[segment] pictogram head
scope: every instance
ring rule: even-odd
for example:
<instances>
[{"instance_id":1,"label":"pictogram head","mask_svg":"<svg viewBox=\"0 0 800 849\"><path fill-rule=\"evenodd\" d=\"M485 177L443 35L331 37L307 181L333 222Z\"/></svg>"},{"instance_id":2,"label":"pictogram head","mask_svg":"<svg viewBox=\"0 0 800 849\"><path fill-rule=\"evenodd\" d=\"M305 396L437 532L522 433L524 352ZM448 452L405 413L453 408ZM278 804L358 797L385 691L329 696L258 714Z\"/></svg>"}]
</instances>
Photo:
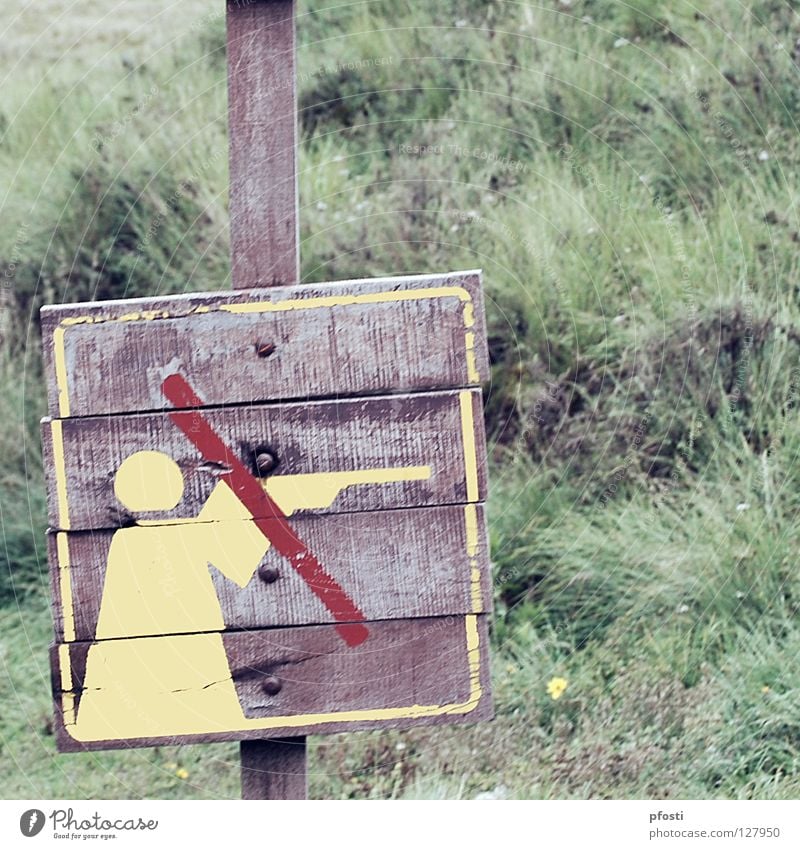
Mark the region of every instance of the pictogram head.
<instances>
[{"instance_id":1,"label":"pictogram head","mask_svg":"<svg viewBox=\"0 0 800 849\"><path fill-rule=\"evenodd\" d=\"M115 476L114 489L117 499L131 512L141 512L170 510L177 506L183 496L184 482L182 473L176 462L170 456L158 451L139 451L127 457L120 466Z\"/></svg>"}]
</instances>

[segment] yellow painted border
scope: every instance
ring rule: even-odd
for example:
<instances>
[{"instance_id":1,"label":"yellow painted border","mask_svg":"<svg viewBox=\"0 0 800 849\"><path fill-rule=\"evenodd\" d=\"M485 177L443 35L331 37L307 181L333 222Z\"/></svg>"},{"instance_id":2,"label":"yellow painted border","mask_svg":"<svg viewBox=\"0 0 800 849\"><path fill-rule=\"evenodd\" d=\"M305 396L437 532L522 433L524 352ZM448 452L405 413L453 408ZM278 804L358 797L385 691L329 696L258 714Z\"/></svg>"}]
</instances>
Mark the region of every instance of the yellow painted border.
<instances>
[{"instance_id":1,"label":"yellow painted border","mask_svg":"<svg viewBox=\"0 0 800 849\"><path fill-rule=\"evenodd\" d=\"M304 299L294 298L277 301L225 304L218 305L215 310L237 314L283 312L294 310L304 310L375 303L386 303L452 297L458 298L464 305L463 318L465 330L465 355L469 382L480 383L480 376L476 365L474 322L474 305L470 293L461 286L441 286L428 288L369 293L358 295L335 295ZM212 308L201 305L188 312L173 314L166 310L145 310L129 313L113 318L98 316L75 316L63 319L56 328L53 335L54 355L59 414L62 419L70 416L70 404L66 364L65 337L67 328L83 324L122 323L184 317L212 312Z\"/></svg>"},{"instance_id":2,"label":"yellow painted border","mask_svg":"<svg viewBox=\"0 0 800 849\"><path fill-rule=\"evenodd\" d=\"M477 624L477 614L483 606L479 570L475 562L478 540L477 514L475 503L465 505L466 544L471 567L473 614L465 615L465 632L470 691L466 702L444 705L424 705L320 714L303 714L248 722L240 728L230 729L231 733L252 729L288 728L348 722L422 718L431 716L467 714L476 709L482 697L480 651L480 636ZM219 309L236 314L283 311L371 303L386 303L440 297L456 297L464 303L465 353L469 381L478 383L480 379L476 364L473 301L468 291L460 286L432 288L267 302L220 305ZM125 314L112 320L87 316L64 319L54 332L54 351L60 416L69 417L69 402L64 338L67 327L89 323L138 321L173 317L168 312L152 310ZM479 486L471 389L459 393L467 495L468 502L477 502ZM55 419L51 422L60 519L64 530L69 528L68 506L61 422ZM59 649L61 669L62 697L65 730L72 736L71 727L76 723L69 646L63 644ZM61 573L62 605L65 609L65 638L68 642L66 608L69 607L73 641L74 637L73 603L67 566ZM209 312L209 307L194 308L196 313ZM61 560L61 547L59 534L59 556Z\"/></svg>"},{"instance_id":3,"label":"yellow painted border","mask_svg":"<svg viewBox=\"0 0 800 849\"><path fill-rule=\"evenodd\" d=\"M71 670L70 648L69 644L61 644L59 647L59 662L62 691L62 707L63 719L65 727L69 733L69 726L74 725L76 720L75 709L75 695L73 691L73 682Z\"/></svg>"},{"instance_id":4,"label":"yellow painted border","mask_svg":"<svg viewBox=\"0 0 800 849\"><path fill-rule=\"evenodd\" d=\"M62 608L64 639L67 643L74 642L76 638L74 614L74 603L71 585L71 565L68 538L65 532L57 532L56 537L58 560L59 583Z\"/></svg>"},{"instance_id":5,"label":"yellow painted border","mask_svg":"<svg viewBox=\"0 0 800 849\"><path fill-rule=\"evenodd\" d=\"M465 504L465 524L467 552L470 561L471 577L471 599L473 613L483 613L483 595L481 583L481 573L477 559L479 540L479 529L476 503Z\"/></svg>"},{"instance_id":6,"label":"yellow painted border","mask_svg":"<svg viewBox=\"0 0 800 849\"><path fill-rule=\"evenodd\" d=\"M66 470L63 445L62 420L54 419L50 424L51 440L55 478L59 525L62 530L70 530L70 524Z\"/></svg>"},{"instance_id":7,"label":"yellow painted border","mask_svg":"<svg viewBox=\"0 0 800 849\"><path fill-rule=\"evenodd\" d=\"M68 380L66 367L65 346L65 342L64 338L66 330L62 323L56 327L53 334L54 356L55 361L56 381L58 393L58 397L59 415L63 418L69 417L70 411L68 389Z\"/></svg>"},{"instance_id":8,"label":"yellow painted border","mask_svg":"<svg viewBox=\"0 0 800 849\"><path fill-rule=\"evenodd\" d=\"M479 482L477 464L477 454L475 438L475 427L472 394L472 390L464 390L459 393L459 399L462 429L462 438L464 453L464 459L467 502L474 502L478 501L479 487Z\"/></svg>"}]
</instances>

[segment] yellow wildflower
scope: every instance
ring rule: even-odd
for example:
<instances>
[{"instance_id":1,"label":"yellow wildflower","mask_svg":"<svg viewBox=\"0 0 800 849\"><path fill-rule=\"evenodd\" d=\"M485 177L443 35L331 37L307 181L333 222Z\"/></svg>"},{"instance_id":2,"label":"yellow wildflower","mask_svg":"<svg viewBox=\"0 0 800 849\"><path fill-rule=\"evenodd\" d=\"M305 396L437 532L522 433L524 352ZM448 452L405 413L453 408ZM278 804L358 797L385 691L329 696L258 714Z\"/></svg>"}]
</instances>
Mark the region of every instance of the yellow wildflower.
<instances>
[{"instance_id":1,"label":"yellow wildflower","mask_svg":"<svg viewBox=\"0 0 800 849\"><path fill-rule=\"evenodd\" d=\"M184 780L189 777L189 771L182 767L176 770L175 774L179 779Z\"/></svg>"},{"instance_id":2,"label":"yellow wildflower","mask_svg":"<svg viewBox=\"0 0 800 849\"><path fill-rule=\"evenodd\" d=\"M554 677L547 683L547 691L553 700L559 699L563 694L567 687L568 682L564 677Z\"/></svg>"},{"instance_id":3,"label":"yellow wildflower","mask_svg":"<svg viewBox=\"0 0 800 849\"><path fill-rule=\"evenodd\" d=\"M765 693L769 693L771 688L767 685L764 685L762 688L762 693L767 694Z\"/></svg>"}]
</instances>

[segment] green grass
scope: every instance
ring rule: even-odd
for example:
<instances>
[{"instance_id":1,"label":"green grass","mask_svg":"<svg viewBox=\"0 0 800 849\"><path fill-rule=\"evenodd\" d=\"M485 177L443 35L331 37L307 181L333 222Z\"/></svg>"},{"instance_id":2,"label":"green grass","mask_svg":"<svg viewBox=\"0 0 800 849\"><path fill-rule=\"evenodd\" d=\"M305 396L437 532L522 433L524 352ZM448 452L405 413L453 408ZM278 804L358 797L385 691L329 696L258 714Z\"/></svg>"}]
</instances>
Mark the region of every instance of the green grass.
<instances>
[{"instance_id":1,"label":"green grass","mask_svg":"<svg viewBox=\"0 0 800 849\"><path fill-rule=\"evenodd\" d=\"M479 794L526 798L796 798L800 789L800 580L798 570L800 333L797 191L799 79L795 3L577 0L570 4L448 0L431 10L374 2L301 4L299 22L301 249L304 281L482 266L485 274L493 377L485 395L492 484L490 507L496 598L493 638L497 720L479 727L324 736L313 741L311 788L317 797L472 798ZM36 313L42 303L222 288L229 286L223 21L199 1L174 26L158 25L152 40L134 31L141 22L95 12L86 71L70 47L78 21L46 31L27 13L3 12L27 60L10 72L0 111L0 273L14 282L3 300L0 510L0 643L4 665L0 738L6 770L0 788L5 797L232 797L238 795L235 745L58 756L51 739L42 470L37 423L44 407ZM565 695L553 701L545 687L552 676L568 679Z\"/></svg>"}]
</instances>

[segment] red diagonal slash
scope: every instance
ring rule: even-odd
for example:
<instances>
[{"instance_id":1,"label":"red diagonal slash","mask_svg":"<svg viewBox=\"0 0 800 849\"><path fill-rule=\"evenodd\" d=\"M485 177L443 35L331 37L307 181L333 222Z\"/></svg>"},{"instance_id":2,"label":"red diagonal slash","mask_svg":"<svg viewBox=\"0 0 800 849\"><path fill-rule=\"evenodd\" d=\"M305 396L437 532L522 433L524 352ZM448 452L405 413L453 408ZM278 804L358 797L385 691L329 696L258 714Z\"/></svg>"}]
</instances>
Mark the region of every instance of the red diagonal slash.
<instances>
[{"instance_id":1,"label":"red diagonal slash","mask_svg":"<svg viewBox=\"0 0 800 849\"><path fill-rule=\"evenodd\" d=\"M280 507L266 492L261 484L217 434L205 418L196 409L191 411L174 411L169 413L170 418L209 462L223 464L232 470L224 479L242 503L250 512L256 525L271 544L293 567L339 623L335 627L347 644L353 648L367 640L368 630L363 623L366 617L334 579L325 570L316 557L296 535ZM199 408L203 404L184 377L173 373L162 382L162 393L176 408Z\"/></svg>"}]
</instances>

